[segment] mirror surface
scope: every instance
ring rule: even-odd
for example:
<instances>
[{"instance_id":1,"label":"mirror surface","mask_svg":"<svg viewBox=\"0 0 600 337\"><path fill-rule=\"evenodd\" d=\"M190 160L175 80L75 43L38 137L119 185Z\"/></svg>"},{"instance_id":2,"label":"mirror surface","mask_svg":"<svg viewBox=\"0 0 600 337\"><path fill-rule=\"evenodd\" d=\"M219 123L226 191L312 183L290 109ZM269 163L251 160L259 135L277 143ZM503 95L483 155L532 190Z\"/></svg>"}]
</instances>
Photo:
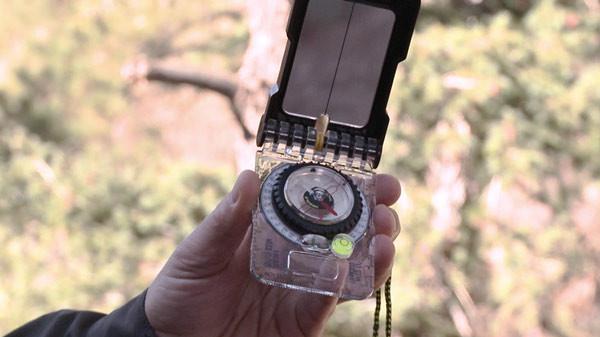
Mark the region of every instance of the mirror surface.
<instances>
[{"instance_id":1,"label":"mirror surface","mask_svg":"<svg viewBox=\"0 0 600 337\"><path fill-rule=\"evenodd\" d=\"M395 20L394 12L386 9L342 0L311 0L308 5L288 83L282 107L286 113L303 117L316 118L323 113L328 113L332 122L361 128L368 122Z\"/></svg>"}]
</instances>

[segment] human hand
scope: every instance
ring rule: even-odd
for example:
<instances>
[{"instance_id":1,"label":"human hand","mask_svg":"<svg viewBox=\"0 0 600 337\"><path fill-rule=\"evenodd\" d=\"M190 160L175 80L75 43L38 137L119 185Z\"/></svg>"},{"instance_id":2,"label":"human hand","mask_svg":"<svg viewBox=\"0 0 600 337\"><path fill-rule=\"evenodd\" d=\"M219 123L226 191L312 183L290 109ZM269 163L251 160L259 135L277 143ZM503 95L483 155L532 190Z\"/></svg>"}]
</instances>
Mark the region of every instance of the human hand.
<instances>
[{"instance_id":1,"label":"human hand","mask_svg":"<svg viewBox=\"0 0 600 337\"><path fill-rule=\"evenodd\" d=\"M311 337L320 335L328 318L338 302L337 298L268 286L256 281L249 271L249 259L251 235L250 227L252 209L257 204L260 182L255 172L247 171L241 174L233 189L218 206L177 248L148 290L145 305L145 311L150 323L159 337L173 337L177 336L196 337L238 336L242 337ZM400 226L394 211L388 207L400 197L400 185L396 179L387 175L378 175L376 190L377 205L373 214L376 231L373 241L375 268L375 288L380 287L390 275L394 252L393 239L400 233Z\"/></svg>"}]
</instances>

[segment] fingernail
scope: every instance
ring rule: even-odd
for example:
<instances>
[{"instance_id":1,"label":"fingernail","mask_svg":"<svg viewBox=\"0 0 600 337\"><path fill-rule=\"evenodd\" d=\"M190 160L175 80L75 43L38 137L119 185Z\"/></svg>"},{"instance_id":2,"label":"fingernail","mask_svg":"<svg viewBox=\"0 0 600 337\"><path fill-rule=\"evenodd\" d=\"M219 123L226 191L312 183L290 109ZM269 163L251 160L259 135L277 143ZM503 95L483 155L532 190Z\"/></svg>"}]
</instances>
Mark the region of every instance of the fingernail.
<instances>
[{"instance_id":1,"label":"fingernail","mask_svg":"<svg viewBox=\"0 0 600 337\"><path fill-rule=\"evenodd\" d=\"M400 233L401 231L401 226L399 216L395 209L391 208L389 208L394 218L394 222L395 226L393 238L395 239Z\"/></svg>"}]
</instances>

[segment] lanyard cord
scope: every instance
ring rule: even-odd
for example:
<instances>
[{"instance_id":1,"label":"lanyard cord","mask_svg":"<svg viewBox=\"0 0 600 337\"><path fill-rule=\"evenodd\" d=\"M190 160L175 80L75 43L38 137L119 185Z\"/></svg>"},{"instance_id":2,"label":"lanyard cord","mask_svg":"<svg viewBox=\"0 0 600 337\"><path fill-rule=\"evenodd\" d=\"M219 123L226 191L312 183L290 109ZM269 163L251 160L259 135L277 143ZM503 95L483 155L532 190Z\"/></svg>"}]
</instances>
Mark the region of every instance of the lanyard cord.
<instances>
[{"instance_id":1,"label":"lanyard cord","mask_svg":"<svg viewBox=\"0 0 600 337\"><path fill-rule=\"evenodd\" d=\"M385 284L384 291L385 300L386 304L386 337L391 337L392 323L391 314L392 316L392 310L391 287L391 276L387 280ZM376 300L376 304L374 316L373 333L373 337L378 337L379 333L380 318L381 304L381 289L378 289L375 294Z\"/></svg>"}]
</instances>

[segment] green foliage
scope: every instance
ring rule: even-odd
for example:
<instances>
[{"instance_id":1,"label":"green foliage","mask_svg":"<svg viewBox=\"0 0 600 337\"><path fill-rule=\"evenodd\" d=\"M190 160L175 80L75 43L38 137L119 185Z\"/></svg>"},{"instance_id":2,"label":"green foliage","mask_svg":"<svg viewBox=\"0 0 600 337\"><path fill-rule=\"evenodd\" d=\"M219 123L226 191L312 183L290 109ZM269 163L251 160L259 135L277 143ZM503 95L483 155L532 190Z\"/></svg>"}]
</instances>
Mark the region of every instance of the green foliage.
<instances>
[{"instance_id":1,"label":"green foliage","mask_svg":"<svg viewBox=\"0 0 600 337\"><path fill-rule=\"evenodd\" d=\"M90 151L69 156L57 146L37 140L35 136L16 127L9 132L0 133L0 149L5 155L0 164L0 193L3 197L0 201L0 251L3 276L0 280L2 306L12 310L4 310L0 316L0 327L5 330L45 312L63 307L75 307L108 311L146 287L166 257L174 248L215 205L225 193L233 174L198 170L179 164L118 158L103 151Z\"/></svg>"},{"instance_id":2,"label":"green foliage","mask_svg":"<svg viewBox=\"0 0 600 337\"><path fill-rule=\"evenodd\" d=\"M414 38L408 60L401 70L394 98L398 107L395 124L391 126L393 138L386 146L385 163L388 170L403 177L408 204L402 216L406 225L398 247L396 302L406 310L398 314L398 327L404 336L455 336L457 331L447 329L458 324L452 308L461 308L474 331L480 335L527 335L537 331L550 336L598 334L600 328L591 313L598 310L593 294L574 300L582 307L577 309L562 302L561 293L578 290L573 284L592 277L591 288L600 284L594 260L599 248L585 238L593 234L578 220L576 206L581 202L583 191L600 182L600 92L597 87L600 71L596 56L600 54L600 16L597 10L591 14L585 6L565 5L550 1L539 1L523 17L504 12L450 25L426 21ZM458 222L454 228L438 228L432 219L438 216L435 198L440 198L457 212ZM432 163L443 165L446 174L456 167L460 170L457 178L444 185ZM474 304L474 311L451 292L462 291L463 284ZM452 201L457 189L464 194L453 208ZM572 317L581 313L577 322L566 318Z\"/></svg>"},{"instance_id":3,"label":"green foliage","mask_svg":"<svg viewBox=\"0 0 600 337\"><path fill-rule=\"evenodd\" d=\"M597 263L600 247L597 204L600 200L600 63L600 15L594 1L439 1L425 2L407 61L401 66L389 106L392 116L381 169L403 179L404 195L399 205L404 231L397 241L397 255L394 273L394 331L405 336L501 336L591 336L600 334L598 296L600 282ZM134 155L121 150L108 136L115 121L126 114L132 99L129 86L120 74L123 65L140 56L152 59L175 57L181 62L234 71L239 67L247 33L239 11L240 1L119 1L2 1L0 8L4 15L0 27L0 97L0 308L0 331L6 331L45 312L70 307L109 311L147 286L173 248L219 201L233 181L233 171L191 167L181 161L169 159L151 136L142 142ZM343 304L328 326L327 336L362 336L370 334L372 306L364 303ZM214 18L228 16L232 24L221 26Z\"/></svg>"},{"instance_id":4,"label":"green foliage","mask_svg":"<svg viewBox=\"0 0 600 337\"><path fill-rule=\"evenodd\" d=\"M210 26L215 15L228 15L231 4L219 1L198 3L152 2L110 2L2 1L0 12L7 13L0 23L0 121L0 279L0 331L5 332L44 313L63 308L75 308L110 311L145 288L178 242L192 230L216 205L233 181L233 172L229 169L195 167L168 159L152 138L141 143L136 154L126 153L109 139L112 123L127 112L130 99L128 84L121 74L121 68L140 53L150 58L175 52L192 62L209 62L227 69L236 67L244 48L245 34L243 22L236 23L234 30ZM200 36L190 36L206 27L211 27Z\"/></svg>"}]
</instances>

